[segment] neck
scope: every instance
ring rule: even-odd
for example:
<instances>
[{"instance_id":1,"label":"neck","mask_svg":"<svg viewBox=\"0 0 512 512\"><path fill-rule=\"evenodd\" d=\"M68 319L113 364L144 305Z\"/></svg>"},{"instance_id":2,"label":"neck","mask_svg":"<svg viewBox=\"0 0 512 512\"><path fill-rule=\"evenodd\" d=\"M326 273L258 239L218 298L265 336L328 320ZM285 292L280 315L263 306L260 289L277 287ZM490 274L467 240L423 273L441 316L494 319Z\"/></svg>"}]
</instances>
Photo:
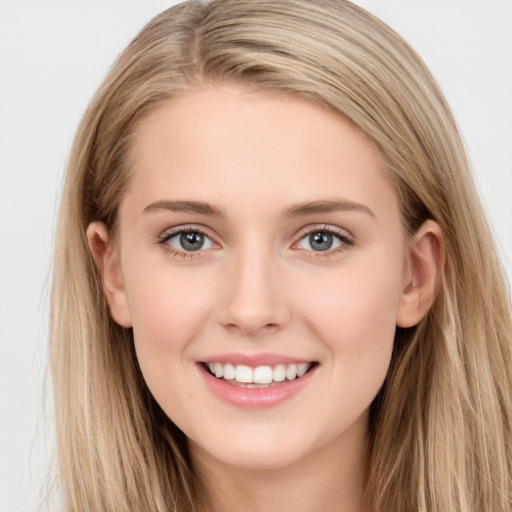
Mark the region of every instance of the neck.
<instances>
[{"instance_id":1,"label":"neck","mask_svg":"<svg viewBox=\"0 0 512 512\"><path fill-rule=\"evenodd\" d=\"M209 454L191 443L190 449L193 466L201 486L202 494L197 497L197 512L223 512L227 510L237 510L243 512L367 512L363 498L368 470L368 450L367 435L361 435L361 428L355 428L353 432L346 432L333 444L318 449L283 467L252 468L231 466L209 456Z\"/></svg>"}]
</instances>

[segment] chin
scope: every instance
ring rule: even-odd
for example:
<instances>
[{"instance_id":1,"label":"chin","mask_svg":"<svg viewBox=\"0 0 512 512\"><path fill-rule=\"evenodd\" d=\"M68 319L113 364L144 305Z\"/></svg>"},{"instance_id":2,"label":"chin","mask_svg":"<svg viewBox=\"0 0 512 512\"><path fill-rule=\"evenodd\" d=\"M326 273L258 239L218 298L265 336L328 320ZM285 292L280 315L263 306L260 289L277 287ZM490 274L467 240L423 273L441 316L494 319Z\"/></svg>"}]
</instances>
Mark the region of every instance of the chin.
<instances>
[{"instance_id":1,"label":"chin","mask_svg":"<svg viewBox=\"0 0 512 512\"><path fill-rule=\"evenodd\" d=\"M301 455L294 451L286 452L281 451L276 453L267 452L265 453L255 453L251 452L231 454L222 458L220 462L231 467L247 470L276 470L291 466L296 462L302 458Z\"/></svg>"},{"instance_id":2,"label":"chin","mask_svg":"<svg viewBox=\"0 0 512 512\"><path fill-rule=\"evenodd\" d=\"M196 451L202 459L216 460L220 464L247 470L267 470L283 468L292 464L303 458L308 451L305 443L290 439L283 435L273 436L266 434L253 432L250 436L240 436L226 435L222 442L206 443L192 443L192 451Z\"/></svg>"}]
</instances>

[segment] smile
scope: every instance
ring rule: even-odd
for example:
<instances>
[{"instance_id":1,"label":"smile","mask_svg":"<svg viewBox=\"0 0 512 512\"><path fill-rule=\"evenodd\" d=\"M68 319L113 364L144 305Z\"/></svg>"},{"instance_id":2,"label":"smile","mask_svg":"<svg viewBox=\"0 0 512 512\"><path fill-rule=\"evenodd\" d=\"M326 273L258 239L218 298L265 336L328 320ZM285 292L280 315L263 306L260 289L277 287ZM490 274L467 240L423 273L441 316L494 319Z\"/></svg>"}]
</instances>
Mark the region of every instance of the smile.
<instances>
[{"instance_id":1,"label":"smile","mask_svg":"<svg viewBox=\"0 0 512 512\"><path fill-rule=\"evenodd\" d=\"M270 364L260 364L264 362L243 361L250 364L239 364L215 361L203 361L197 365L201 375L210 391L223 402L240 409L262 409L276 406L282 402L290 399L301 392L312 380L320 365L316 362L297 362Z\"/></svg>"},{"instance_id":2,"label":"smile","mask_svg":"<svg viewBox=\"0 0 512 512\"><path fill-rule=\"evenodd\" d=\"M312 366L313 363L286 364L280 364L273 366L264 365L253 368L246 365L234 365L230 363L217 363L205 363L207 370L218 379L222 379L233 385L249 388L266 388L278 385L285 381L292 381L305 375Z\"/></svg>"}]
</instances>

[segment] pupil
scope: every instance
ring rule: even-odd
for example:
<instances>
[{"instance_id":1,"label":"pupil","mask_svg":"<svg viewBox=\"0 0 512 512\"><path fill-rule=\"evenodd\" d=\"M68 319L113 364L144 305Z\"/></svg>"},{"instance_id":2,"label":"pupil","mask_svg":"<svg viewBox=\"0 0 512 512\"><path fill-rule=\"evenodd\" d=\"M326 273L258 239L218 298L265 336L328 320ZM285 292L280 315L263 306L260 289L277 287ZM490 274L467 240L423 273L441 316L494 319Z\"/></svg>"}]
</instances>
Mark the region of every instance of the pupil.
<instances>
[{"instance_id":1,"label":"pupil","mask_svg":"<svg viewBox=\"0 0 512 512\"><path fill-rule=\"evenodd\" d=\"M182 233L180 236L180 242L183 248L188 251L196 251L202 248L204 241L204 237L201 233L191 232L186 233Z\"/></svg>"},{"instance_id":2,"label":"pupil","mask_svg":"<svg viewBox=\"0 0 512 512\"><path fill-rule=\"evenodd\" d=\"M309 238L310 244L313 250L318 251L325 251L331 248L333 241L333 237L331 234L323 232L316 232L318 233L311 234Z\"/></svg>"}]
</instances>

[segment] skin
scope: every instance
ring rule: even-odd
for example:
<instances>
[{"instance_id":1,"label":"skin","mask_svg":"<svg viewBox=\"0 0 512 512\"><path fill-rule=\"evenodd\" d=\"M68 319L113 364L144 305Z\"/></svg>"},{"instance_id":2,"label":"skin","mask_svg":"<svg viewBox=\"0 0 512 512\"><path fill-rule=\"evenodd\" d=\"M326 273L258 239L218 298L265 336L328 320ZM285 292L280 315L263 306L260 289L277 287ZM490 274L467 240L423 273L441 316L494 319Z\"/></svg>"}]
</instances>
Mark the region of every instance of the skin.
<instances>
[{"instance_id":1,"label":"skin","mask_svg":"<svg viewBox=\"0 0 512 512\"><path fill-rule=\"evenodd\" d=\"M129 184L120 206L118 239L112 241L104 224L94 223L87 229L91 249L102 275L113 318L123 326L132 327L138 359L148 386L165 412L189 437L192 463L205 491L198 499L199 510L298 511L363 511L362 496L368 469L367 439L369 406L382 385L390 362L396 325L407 327L417 324L431 306L442 261L442 234L437 224L428 220L410 241L404 237L397 195L385 175L382 159L370 140L343 119L305 100L224 86L199 89L174 98L154 112L139 126ZM206 386L197 363L223 353L251 354L269 353L297 357L318 363L306 386L297 394L272 408L243 410L218 398ZM201 230L208 238L203 250L184 252L176 235L183 228ZM161 201L199 201L212 206L219 213L169 210ZM327 230L333 231L333 249L314 251L308 234ZM340 201L344 208L296 211L299 204Z\"/></svg>"}]
</instances>

